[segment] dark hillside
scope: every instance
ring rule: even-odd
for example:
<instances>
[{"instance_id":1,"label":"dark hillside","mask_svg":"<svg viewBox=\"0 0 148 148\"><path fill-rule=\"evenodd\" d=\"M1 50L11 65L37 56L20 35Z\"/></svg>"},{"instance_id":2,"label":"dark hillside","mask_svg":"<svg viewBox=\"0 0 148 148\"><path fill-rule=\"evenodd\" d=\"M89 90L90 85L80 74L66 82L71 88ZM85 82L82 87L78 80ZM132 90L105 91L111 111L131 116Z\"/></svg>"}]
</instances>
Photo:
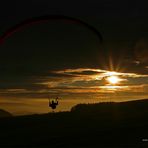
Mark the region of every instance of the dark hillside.
<instances>
[{"instance_id":1,"label":"dark hillside","mask_svg":"<svg viewBox=\"0 0 148 148\"><path fill-rule=\"evenodd\" d=\"M148 140L148 100L143 100L139 101L135 101L119 103L110 103L88 104L81 104L76 106L72 108L71 112L52 113L40 115L23 116L4 119L0 121L0 129L1 133L0 138L0 145L4 147L5 146L24 146L28 147L31 146L38 147L42 146L61 147L93 147L97 146L102 147L147 147L148 145L147 138Z\"/></svg>"},{"instance_id":2,"label":"dark hillside","mask_svg":"<svg viewBox=\"0 0 148 148\"><path fill-rule=\"evenodd\" d=\"M0 118L9 117L13 116L12 115L12 114L2 109L0 109Z\"/></svg>"}]
</instances>

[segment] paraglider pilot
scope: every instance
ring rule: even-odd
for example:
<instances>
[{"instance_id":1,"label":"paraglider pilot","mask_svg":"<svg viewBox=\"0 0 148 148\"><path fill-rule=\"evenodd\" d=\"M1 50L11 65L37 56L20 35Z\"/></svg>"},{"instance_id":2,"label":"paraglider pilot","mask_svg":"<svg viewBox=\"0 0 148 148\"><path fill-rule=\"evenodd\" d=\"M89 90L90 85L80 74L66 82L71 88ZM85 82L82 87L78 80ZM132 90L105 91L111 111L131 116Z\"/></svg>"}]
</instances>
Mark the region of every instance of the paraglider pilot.
<instances>
[{"instance_id":1,"label":"paraglider pilot","mask_svg":"<svg viewBox=\"0 0 148 148\"><path fill-rule=\"evenodd\" d=\"M53 108L51 109L56 109L56 107L58 104L58 97L55 99L49 100L49 107Z\"/></svg>"}]
</instances>

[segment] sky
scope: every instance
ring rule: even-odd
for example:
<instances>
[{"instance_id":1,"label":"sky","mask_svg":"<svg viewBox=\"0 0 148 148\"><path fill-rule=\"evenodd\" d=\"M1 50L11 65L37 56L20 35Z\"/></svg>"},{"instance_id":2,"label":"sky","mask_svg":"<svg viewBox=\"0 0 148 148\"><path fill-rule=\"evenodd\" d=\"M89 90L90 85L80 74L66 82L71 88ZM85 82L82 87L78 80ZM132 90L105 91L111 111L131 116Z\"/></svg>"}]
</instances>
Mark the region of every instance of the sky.
<instances>
[{"instance_id":1,"label":"sky","mask_svg":"<svg viewBox=\"0 0 148 148\"><path fill-rule=\"evenodd\" d=\"M56 111L70 110L71 107L79 103L91 103L109 101L127 101L137 99L144 99L148 98L148 33L147 35L148 27L148 12L146 2L142 1L130 1L104 0L100 1L96 0L86 1L83 0L79 1L58 0L54 1L42 0L21 1L17 0L10 1L6 0L0 4L0 34L1 36L11 28L16 25L28 19L36 17L41 17L47 15L54 16L58 15L71 17L82 21L98 30L103 39L102 43L94 31L86 26L70 20L52 20L26 25L10 34L0 45L0 108L6 109L14 114L19 114L42 113L52 111L48 107L48 98L60 96L60 103ZM117 84L112 84L106 79L111 76L116 76L119 80Z\"/></svg>"}]
</instances>

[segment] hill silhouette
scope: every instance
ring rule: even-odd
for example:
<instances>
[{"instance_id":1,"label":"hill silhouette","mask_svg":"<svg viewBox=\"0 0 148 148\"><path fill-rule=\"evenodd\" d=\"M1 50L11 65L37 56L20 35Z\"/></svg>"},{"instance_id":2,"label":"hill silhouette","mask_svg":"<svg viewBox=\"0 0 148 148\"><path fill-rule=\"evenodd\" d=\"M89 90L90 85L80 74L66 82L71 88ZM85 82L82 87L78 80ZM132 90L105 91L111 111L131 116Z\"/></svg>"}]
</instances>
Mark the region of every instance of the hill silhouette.
<instances>
[{"instance_id":1,"label":"hill silhouette","mask_svg":"<svg viewBox=\"0 0 148 148\"><path fill-rule=\"evenodd\" d=\"M12 114L2 109L0 109L0 118L9 117L13 116L12 115Z\"/></svg>"},{"instance_id":2,"label":"hill silhouette","mask_svg":"<svg viewBox=\"0 0 148 148\"><path fill-rule=\"evenodd\" d=\"M20 147L43 147L47 146L56 147L127 147L148 147L148 100L141 100L137 101L133 101L118 103L111 102L109 103L87 104L79 104L72 108L70 112L48 113L49 114L35 115L23 116L11 118L6 118L0 121L0 130L1 132L0 137L1 141L0 146L15 147L19 146Z\"/></svg>"}]
</instances>

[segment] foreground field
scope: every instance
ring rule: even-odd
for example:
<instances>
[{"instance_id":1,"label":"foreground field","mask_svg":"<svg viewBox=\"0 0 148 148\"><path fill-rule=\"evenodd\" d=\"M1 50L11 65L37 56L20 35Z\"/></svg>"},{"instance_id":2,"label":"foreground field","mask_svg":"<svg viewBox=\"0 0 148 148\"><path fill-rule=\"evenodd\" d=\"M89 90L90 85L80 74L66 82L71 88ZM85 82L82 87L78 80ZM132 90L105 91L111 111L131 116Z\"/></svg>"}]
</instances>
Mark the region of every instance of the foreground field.
<instances>
[{"instance_id":1,"label":"foreground field","mask_svg":"<svg viewBox=\"0 0 148 148\"><path fill-rule=\"evenodd\" d=\"M104 147L148 147L148 100L141 100L137 101L133 101L120 103L110 103L88 104L81 104L76 106L72 108L71 112L67 112L53 113L38 115L33 115L16 117L2 118L0 120L0 146L3 147L43 147L47 146L52 147L93 147L97 146Z\"/></svg>"}]
</instances>

